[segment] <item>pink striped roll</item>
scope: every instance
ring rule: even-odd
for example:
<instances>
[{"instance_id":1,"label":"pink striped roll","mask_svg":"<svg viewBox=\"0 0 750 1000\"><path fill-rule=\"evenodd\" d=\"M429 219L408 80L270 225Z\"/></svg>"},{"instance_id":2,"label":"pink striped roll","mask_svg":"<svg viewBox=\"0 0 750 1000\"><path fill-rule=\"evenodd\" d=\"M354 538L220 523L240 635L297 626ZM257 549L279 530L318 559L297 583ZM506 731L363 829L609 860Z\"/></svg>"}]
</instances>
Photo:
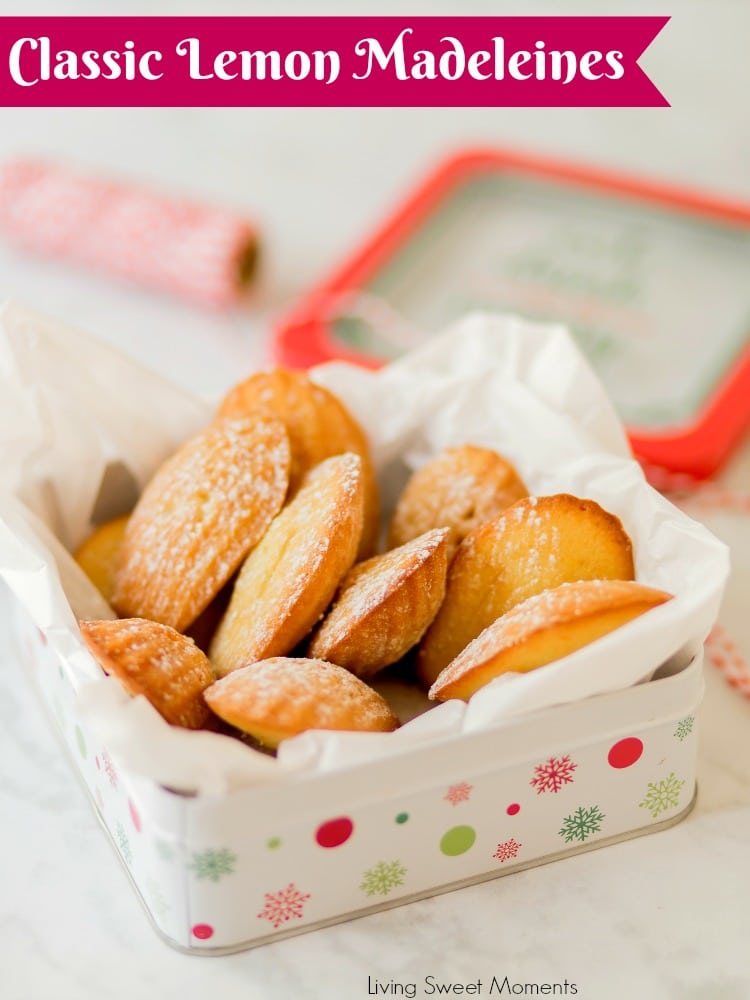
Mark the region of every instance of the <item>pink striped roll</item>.
<instances>
[{"instance_id":1,"label":"pink striped roll","mask_svg":"<svg viewBox=\"0 0 750 1000\"><path fill-rule=\"evenodd\" d=\"M15 161L0 168L0 230L22 247L122 277L131 281L196 300L207 305L224 307L239 301L251 277L257 252L257 234L252 224L226 211L158 194L125 183L77 173L39 161Z\"/></svg>"}]
</instances>

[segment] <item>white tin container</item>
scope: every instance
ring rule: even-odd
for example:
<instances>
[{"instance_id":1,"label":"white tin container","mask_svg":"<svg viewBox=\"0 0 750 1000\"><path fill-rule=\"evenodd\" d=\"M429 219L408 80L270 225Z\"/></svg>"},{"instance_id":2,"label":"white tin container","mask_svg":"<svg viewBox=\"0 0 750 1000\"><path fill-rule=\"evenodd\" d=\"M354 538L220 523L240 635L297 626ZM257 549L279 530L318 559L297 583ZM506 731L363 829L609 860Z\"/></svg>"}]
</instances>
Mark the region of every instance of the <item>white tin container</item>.
<instances>
[{"instance_id":1,"label":"white tin container","mask_svg":"<svg viewBox=\"0 0 750 1000\"><path fill-rule=\"evenodd\" d=\"M328 773L303 775L218 796L185 796L128 773L88 732L78 713L75 668L65 664L20 607L16 606L18 645L91 801L157 932L167 943L181 950L206 954L231 952L558 859L671 825L689 813L696 795L697 714L703 691L702 653L659 672L654 680L631 688L536 712L505 725L406 750L394 757Z\"/></svg>"}]
</instances>

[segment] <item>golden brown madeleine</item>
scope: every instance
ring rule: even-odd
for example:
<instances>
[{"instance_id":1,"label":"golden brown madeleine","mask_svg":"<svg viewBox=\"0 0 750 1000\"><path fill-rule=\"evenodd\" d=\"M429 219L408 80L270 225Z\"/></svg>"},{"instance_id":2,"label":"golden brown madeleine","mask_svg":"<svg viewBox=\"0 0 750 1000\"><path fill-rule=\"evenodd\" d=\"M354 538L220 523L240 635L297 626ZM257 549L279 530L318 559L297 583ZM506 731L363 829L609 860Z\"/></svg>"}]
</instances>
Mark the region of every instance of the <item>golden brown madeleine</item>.
<instances>
[{"instance_id":1,"label":"golden brown madeleine","mask_svg":"<svg viewBox=\"0 0 750 1000\"><path fill-rule=\"evenodd\" d=\"M443 701L452 698L468 700L474 692L499 675L509 672L527 672L562 658L670 599L672 595L631 581L599 580L566 583L529 598L515 606L480 633L439 675L429 692L429 698Z\"/></svg>"},{"instance_id":2,"label":"golden brown madeleine","mask_svg":"<svg viewBox=\"0 0 750 1000\"><path fill-rule=\"evenodd\" d=\"M632 545L620 521L594 501L564 494L521 499L495 518L473 530L459 547L449 568L445 599L432 625L423 639L418 659L418 672L426 688L430 687L442 669L489 624L526 598L563 583L589 579L611 579L632 580L634 576Z\"/></svg>"},{"instance_id":3,"label":"golden brown madeleine","mask_svg":"<svg viewBox=\"0 0 750 1000\"><path fill-rule=\"evenodd\" d=\"M209 660L193 642L170 627L153 621L135 618L120 620L82 621L79 626L86 645L105 671L116 677L131 696L144 695L169 724L191 729L205 728L210 722L211 714L204 701L203 692L215 679Z\"/></svg>"},{"instance_id":4,"label":"golden brown madeleine","mask_svg":"<svg viewBox=\"0 0 750 1000\"><path fill-rule=\"evenodd\" d=\"M244 415L255 410L266 410L285 422L291 446L290 495L294 495L306 473L322 461L337 454L352 452L362 457L365 494L365 514L359 557L364 558L375 551L379 529L379 494L366 435L361 427L341 401L330 391L316 384L303 372L278 367L255 373L229 391L219 408L218 417Z\"/></svg>"},{"instance_id":5,"label":"golden brown madeleine","mask_svg":"<svg viewBox=\"0 0 750 1000\"><path fill-rule=\"evenodd\" d=\"M114 579L119 557L119 552L129 518L125 515L109 521L97 527L78 549L73 557L106 600L111 603L114 586Z\"/></svg>"},{"instance_id":6,"label":"golden brown madeleine","mask_svg":"<svg viewBox=\"0 0 750 1000\"><path fill-rule=\"evenodd\" d=\"M216 715L239 730L250 735L266 747L275 748L282 740L311 729L349 731L386 732L396 729L399 723L382 697L350 672L339 666L317 659L275 657L252 663L217 681L205 693L206 701Z\"/></svg>"},{"instance_id":7,"label":"golden brown madeleine","mask_svg":"<svg viewBox=\"0 0 750 1000\"><path fill-rule=\"evenodd\" d=\"M217 675L221 677L255 660L287 654L309 633L331 601L343 577L354 562L362 529L364 495L361 457L348 453L327 459L307 474L294 498L274 520L262 540L247 558L236 580L229 606L210 646L210 657Z\"/></svg>"},{"instance_id":8,"label":"golden brown madeleine","mask_svg":"<svg viewBox=\"0 0 750 1000\"><path fill-rule=\"evenodd\" d=\"M472 445L447 448L412 475L397 504L389 529L389 548L401 545L431 529L445 526L450 528L449 547L449 560L468 533L484 521L490 520L517 500L528 496L528 491L512 464L493 450Z\"/></svg>"},{"instance_id":9,"label":"golden brown madeleine","mask_svg":"<svg viewBox=\"0 0 750 1000\"><path fill-rule=\"evenodd\" d=\"M360 677L366 678L400 659L418 642L433 619L444 597L447 568L447 542L449 528L432 530L398 548L354 566L344 579L333 607L322 622L309 647L309 656L330 661L348 669Z\"/></svg>"},{"instance_id":10,"label":"golden brown madeleine","mask_svg":"<svg viewBox=\"0 0 750 1000\"><path fill-rule=\"evenodd\" d=\"M288 439L283 423L274 417L257 415L218 421L188 441L154 474L133 511L122 543L112 603L120 616L150 618L184 632L219 592L264 533L283 503L287 488L290 456Z\"/></svg>"}]
</instances>

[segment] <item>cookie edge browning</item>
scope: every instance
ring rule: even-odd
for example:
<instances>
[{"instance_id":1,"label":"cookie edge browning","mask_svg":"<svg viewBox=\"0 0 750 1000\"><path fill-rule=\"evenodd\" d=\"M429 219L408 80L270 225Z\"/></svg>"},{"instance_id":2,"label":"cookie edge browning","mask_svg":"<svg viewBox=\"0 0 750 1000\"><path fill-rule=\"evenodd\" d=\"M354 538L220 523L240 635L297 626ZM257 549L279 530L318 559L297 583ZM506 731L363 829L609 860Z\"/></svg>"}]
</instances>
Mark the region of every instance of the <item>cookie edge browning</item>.
<instances>
[{"instance_id":1,"label":"cookie edge browning","mask_svg":"<svg viewBox=\"0 0 750 1000\"><path fill-rule=\"evenodd\" d=\"M433 528L447 526L451 532L448 544L450 558L467 535L481 524L496 517L515 502L528 496L529 492L513 463L495 449L469 443L445 448L412 473L397 502L388 527L387 542L389 548L398 547ZM424 489L442 490L444 483L453 484L459 476L470 476L472 480L470 491L477 491L482 473L487 478L497 478L500 470L507 481L503 486L495 485L494 493L504 495L506 499L501 506L495 506L485 514L473 515L478 518L469 529L459 529L454 516L430 524L427 517L416 532L410 530L415 520L413 512L417 505L417 492ZM483 471L477 468L478 462L489 463Z\"/></svg>"},{"instance_id":2,"label":"cookie edge browning","mask_svg":"<svg viewBox=\"0 0 750 1000\"><path fill-rule=\"evenodd\" d=\"M288 435L282 421L270 415L256 414L250 417L228 419L213 423L192 436L158 468L144 489L130 517L120 549L119 561L115 574L112 605L121 617L141 617L161 622L183 633L191 626L231 578L251 550L260 540L283 504L287 492L290 455ZM224 435L226 440L234 430L247 435L246 451L253 452L252 432L261 423L268 432L268 475L252 477L267 484L271 495L265 504L257 491L253 496L253 512L247 518L246 528L227 550L232 554L209 587L204 579L187 589L184 578L176 581L174 587L182 596L180 600L153 599L148 584L138 583L137 554L148 548L148 535L154 532L162 496L167 493L166 484L177 477L178 471L196 461L193 456L211 435ZM210 485L202 481L194 483L193 494L206 492ZM169 537L179 537L180 512L171 515L176 527ZM157 590L161 595L167 588L161 585ZM279 450L279 456L270 453Z\"/></svg>"},{"instance_id":3,"label":"cookie edge browning","mask_svg":"<svg viewBox=\"0 0 750 1000\"><path fill-rule=\"evenodd\" d=\"M311 379L307 373L282 366L272 366L253 373L229 389L220 403L215 419L222 419L229 415L245 415L255 412L271 414L284 423L289 434L291 445L291 460L289 500L298 492L305 475L323 461L334 456L351 452L359 455L363 462L365 501L363 527L357 558L363 560L376 551L380 529L380 497L368 436L364 428L347 406L333 391ZM331 452L325 447L321 455L304 448L300 454L299 445L307 441L305 434L291 433L288 412L295 409L291 395L304 393L320 424L319 418L325 414L327 423L346 427L346 447ZM277 382L270 395L263 399L263 392L275 378ZM278 398L285 399L285 407L277 404ZM325 435L319 434L318 438L325 441Z\"/></svg>"},{"instance_id":4,"label":"cookie edge browning","mask_svg":"<svg viewBox=\"0 0 750 1000\"><path fill-rule=\"evenodd\" d=\"M128 694L134 697L143 695L169 725L195 730L207 728L212 716L203 696L204 691L216 680L210 662L194 641L166 625L146 619L132 618L111 620L81 620L79 626L83 640L90 653L106 673L116 678ZM157 697L133 668L126 665L124 656L113 650L113 639L123 644L125 656L133 656L133 667L137 658L132 644L146 641L149 633L153 645L158 637L159 643L169 642L174 648L174 656L188 657L193 661L184 667L193 674L194 683L178 710L172 711L169 705L170 698ZM150 664L152 671L161 670L160 677L168 676L170 688L179 680L179 670L165 675L160 667ZM140 629L143 634L138 636L135 629Z\"/></svg>"},{"instance_id":5,"label":"cookie edge browning","mask_svg":"<svg viewBox=\"0 0 750 1000\"><path fill-rule=\"evenodd\" d=\"M526 673L562 659L673 598L672 594L632 581L610 580L589 580L566 583L533 596L516 605L489 626L465 647L451 663L443 669L428 692L430 700L468 699L478 690L504 673ZM562 649L550 655L536 648L556 639Z\"/></svg>"},{"instance_id":6,"label":"cookie edge browning","mask_svg":"<svg viewBox=\"0 0 750 1000\"><path fill-rule=\"evenodd\" d=\"M271 657L253 662L218 679L205 693L205 700L213 712L224 721L271 749L275 749L282 741L313 729L331 732L392 732L400 725L399 721L382 696L345 668L317 658L285 657ZM303 706L308 713L323 704L331 704L346 720L337 719L335 725L323 725L318 717L302 725L289 722L271 724L267 719L254 720L246 714L261 700L252 692L252 682L266 683L275 671L288 676L278 678L274 695L282 702L282 712L299 711L302 700L295 688L299 689L299 682L289 678L287 668L295 668L303 673L307 669L310 664L314 670L330 675L323 695L332 701L323 701L320 696ZM351 698L343 708L341 704L342 693L339 689L343 685L346 693L352 692L360 697L356 710L365 709L372 717L373 725L353 724ZM247 684L250 690L246 697L250 707L236 710L237 692L242 693L242 687Z\"/></svg>"},{"instance_id":7,"label":"cookie edge browning","mask_svg":"<svg viewBox=\"0 0 750 1000\"><path fill-rule=\"evenodd\" d=\"M107 602L111 604L120 551L130 515L121 515L96 526L76 550L74 554L74 560ZM103 542L108 551L106 558L102 558L102 548Z\"/></svg>"},{"instance_id":8,"label":"cookie edge browning","mask_svg":"<svg viewBox=\"0 0 750 1000\"><path fill-rule=\"evenodd\" d=\"M261 541L248 556L239 572L228 607L210 645L209 656L217 677L222 678L253 661L285 656L309 634L332 600L342 579L354 563L362 529L364 493L361 456L352 451L327 458L307 473L295 497L279 512ZM356 474L356 482L346 507L340 509L335 527L325 533L325 554L314 569L312 582L308 582L292 609L286 608L286 615L263 644L256 648L248 643L246 653L236 656L227 655L227 647L235 644L235 638L242 630L242 621L234 622L240 604L247 604L248 598L242 595L243 572L251 560L266 557L266 548L281 547L276 537L284 518L291 518L289 512L295 504L302 506L306 503L305 489L314 485L334 464L341 468L337 496L330 499L340 503L346 494L346 477ZM308 606L304 613L297 610L306 598ZM234 665L226 666L229 659Z\"/></svg>"},{"instance_id":9,"label":"cookie edge browning","mask_svg":"<svg viewBox=\"0 0 750 1000\"><path fill-rule=\"evenodd\" d=\"M546 506L552 501L571 507L582 505L599 518L599 523L617 536L616 544L623 545L620 553L628 575L606 578L633 580L635 574L632 542L619 517L594 500L567 493L558 493L522 498L494 518L480 525L467 535L455 554L448 571L445 599L432 624L424 636L417 658L417 673L424 687L430 688L441 671L488 625L521 601L535 594L527 594L506 607L499 605L500 610L476 633L456 648L453 653L446 656L444 652L445 635L454 629L456 614L454 604L461 602L460 592L464 587L464 578L482 558L476 553L490 549L492 536L500 537L506 521L515 529L511 518L516 518L522 509L527 517L529 512L537 509L540 503ZM566 582L578 582L575 580L559 580L552 588ZM490 557L485 557L485 565L491 565ZM537 593L551 588L543 585ZM457 590L460 597L454 596Z\"/></svg>"},{"instance_id":10,"label":"cookie edge browning","mask_svg":"<svg viewBox=\"0 0 750 1000\"><path fill-rule=\"evenodd\" d=\"M435 616L444 597L448 565L448 528L435 528L398 547L354 566L342 583L335 601L310 642L307 653L310 657L330 661L346 668L359 677L366 679L402 658L421 638ZM374 606L365 607L361 614L353 618L348 628L332 639L326 637L329 632L341 628L340 618L351 611L344 603L347 594L351 595L362 579L381 565L383 560L400 552L405 562L397 563L391 573L392 580L382 601ZM362 639L353 634L357 630L378 631L384 629L391 633L395 618L400 624L401 642L394 647L398 652L391 652L377 659L370 658L362 648ZM424 607L415 609L415 603L420 603Z\"/></svg>"}]
</instances>

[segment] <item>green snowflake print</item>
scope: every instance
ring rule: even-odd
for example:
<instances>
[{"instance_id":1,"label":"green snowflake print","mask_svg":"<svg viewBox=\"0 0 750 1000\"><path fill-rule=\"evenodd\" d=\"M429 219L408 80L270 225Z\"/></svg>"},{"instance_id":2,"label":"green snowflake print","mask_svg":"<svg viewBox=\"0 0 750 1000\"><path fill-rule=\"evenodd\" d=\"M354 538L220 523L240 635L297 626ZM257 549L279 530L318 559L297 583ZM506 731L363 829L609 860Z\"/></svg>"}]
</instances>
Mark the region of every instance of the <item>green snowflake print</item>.
<instances>
[{"instance_id":1,"label":"green snowflake print","mask_svg":"<svg viewBox=\"0 0 750 1000\"><path fill-rule=\"evenodd\" d=\"M558 834L564 839L565 843L570 843L575 840L583 842L589 838L592 834L600 831L602 822L605 816L596 805L589 808L580 807L564 819L563 825Z\"/></svg>"},{"instance_id":2,"label":"green snowflake print","mask_svg":"<svg viewBox=\"0 0 750 1000\"><path fill-rule=\"evenodd\" d=\"M132 852L129 840L122 824L118 823L115 832L121 855L129 866L132 862Z\"/></svg>"},{"instance_id":3,"label":"green snowflake print","mask_svg":"<svg viewBox=\"0 0 750 1000\"><path fill-rule=\"evenodd\" d=\"M232 873L237 859L235 855L227 849L208 849L203 851L194 853L190 867L198 879L205 879L217 882L224 876Z\"/></svg>"},{"instance_id":4,"label":"green snowflake print","mask_svg":"<svg viewBox=\"0 0 750 1000\"><path fill-rule=\"evenodd\" d=\"M657 782L649 782L647 792L643 801L639 803L640 807L648 809L654 819L663 812L679 805L679 792L686 781L678 779L672 771L667 778Z\"/></svg>"},{"instance_id":5,"label":"green snowflake print","mask_svg":"<svg viewBox=\"0 0 750 1000\"><path fill-rule=\"evenodd\" d=\"M146 879L146 897L153 911L158 917L162 918L171 908L164 898L159 885L153 878Z\"/></svg>"},{"instance_id":6,"label":"green snowflake print","mask_svg":"<svg viewBox=\"0 0 750 1000\"><path fill-rule=\"evenodd\" d=\"M367 896L380 895L386 896L394 889L402 885L407 871L399 861L395 860L390 862L379 862L372 868L364 872L360 888Z\"/></svg>"},{"instance_id":7,"label":"green snowflake print","mask_svg":"<svg viewBox=\"0 0 750 1000\"><path fill-rule=\"evenodd\" d=\"M157 839L155 844L156 850L160 858L165 861L172 861L175 857L175 849L166 841L161 839Z\"/></svg>"},{"instance_id":8,"label":"green snowflake print","mask_svg":"<svg viewBox=\"0 0 750 1000\"><path fill-rule=\"evenodd\" d=\"M679 721L673 735L682 742L692 732L695 720L693 716L687 716Z\"/></svg>"}]
</instances>

